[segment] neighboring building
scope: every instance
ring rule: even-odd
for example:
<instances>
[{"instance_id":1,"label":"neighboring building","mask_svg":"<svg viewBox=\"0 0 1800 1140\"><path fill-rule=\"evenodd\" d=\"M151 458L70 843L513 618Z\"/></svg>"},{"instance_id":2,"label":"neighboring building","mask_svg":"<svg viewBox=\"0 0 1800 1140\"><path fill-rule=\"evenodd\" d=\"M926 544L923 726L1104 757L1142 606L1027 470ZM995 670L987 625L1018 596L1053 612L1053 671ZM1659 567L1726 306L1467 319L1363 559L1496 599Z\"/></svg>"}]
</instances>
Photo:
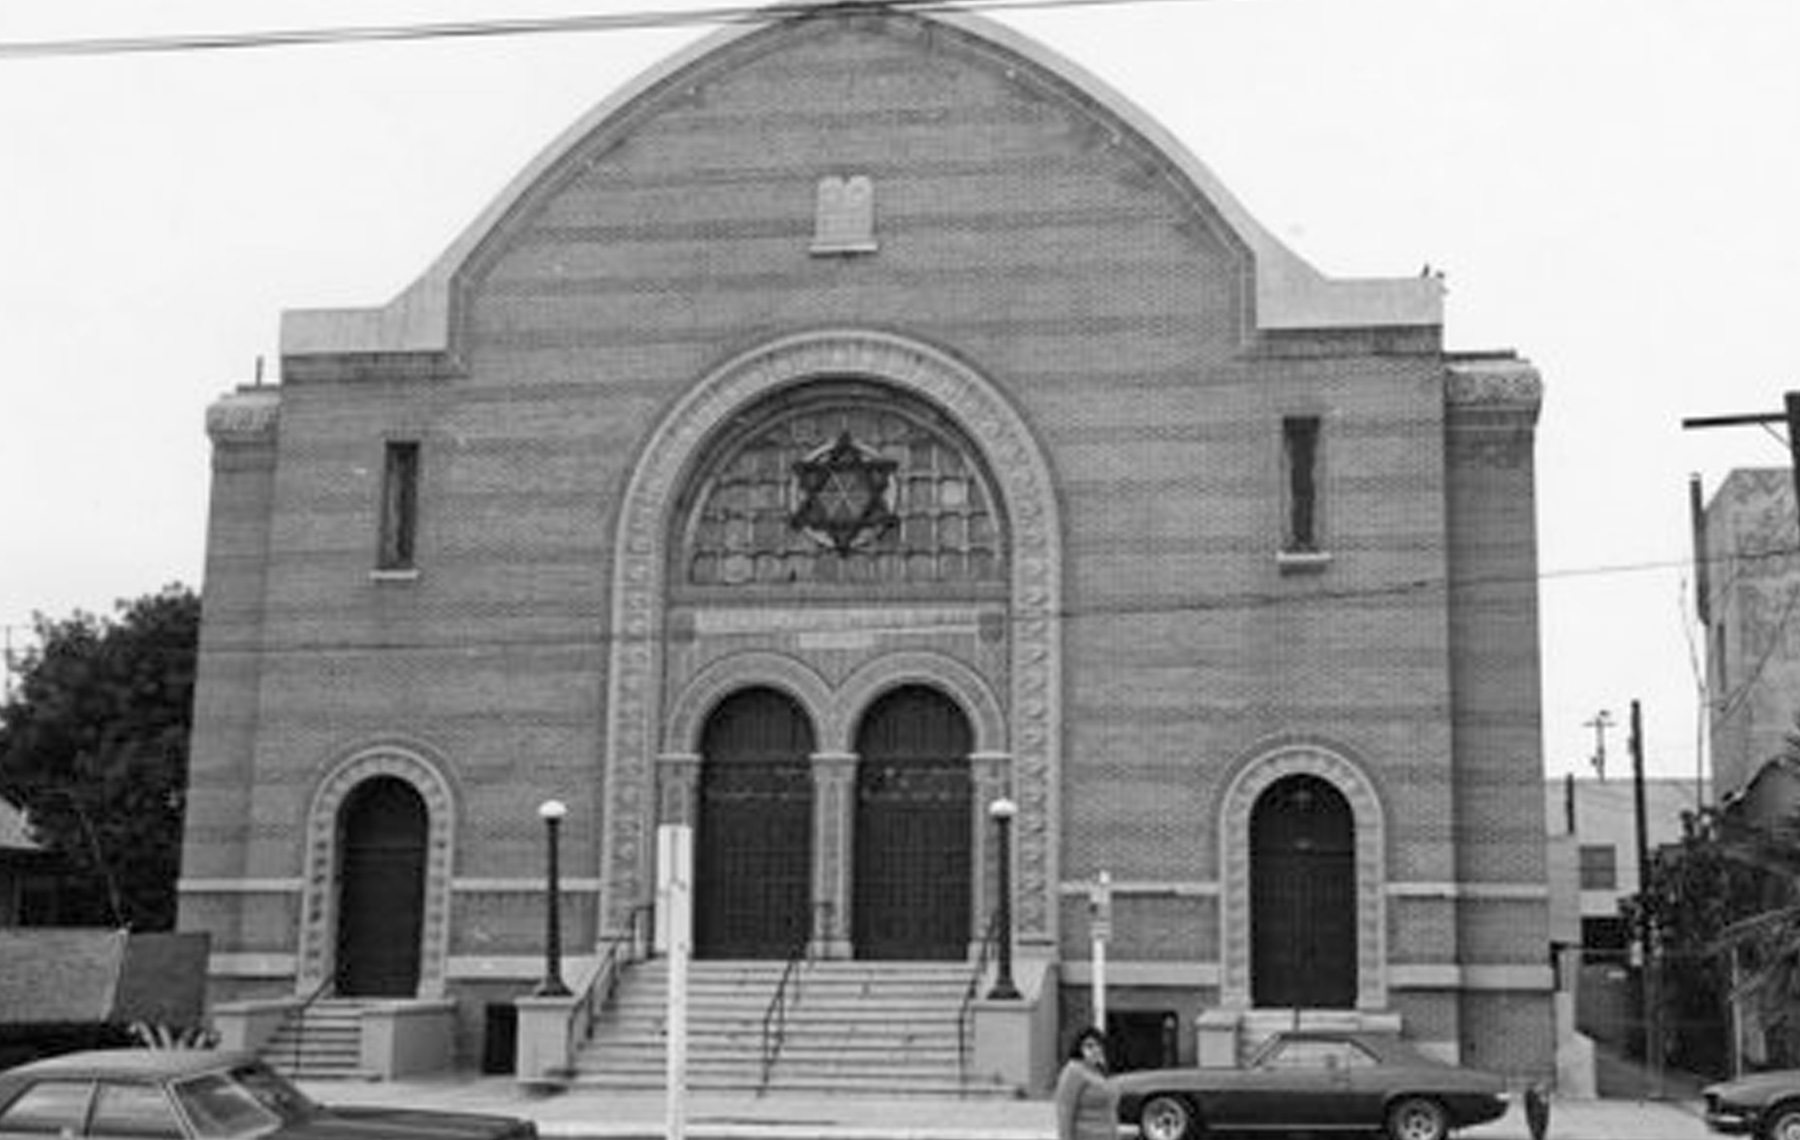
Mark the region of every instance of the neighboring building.
<instances>
[{"instance_id":1,"label":"neighboring building","mask_svg":"<svg viewBox=\"0 0 1800 1140\"><path fill-rule=\"evenodd\" d=\"M281 385L228 394L209 413L214 473L182 890L182 928L212 933L215 1000L336 992L456 1006L460 1057L480 1056L484 1008L528 992L541 971L542 799L564 800L565 931L583 953L625 933L654 894L656 825L693 823L699 956L780 959L794 944L871 963L968 959L980 946L997 893L990 802L1011 796L1016 961L1043 1039L1086 1016L1089 881L1112 876L1111 1007L1181 1024L1181 1059L1296 1010L1391 1026L1439 1053L1518 1073L1548 1072L1553 1049L1540 734L1533 445L1541 382L1513 353L1446 353L1438 279L1328 280L1279 243L1163 128L1077 66L985 18L852 5L792 11L719 33L626 86L546 150L408 291L381 309L289 312L283 326Z\"/></svg>"},{"instance_id":2,"label":"neighboring building","mask_svg":"<svg viewBox=\"0 0 1800 1140\"><path fill-rule=\"evenodd\" d=\"M0 1058L0 1070L42 1056L89 1048L126 1045L150 1039L168 1040L178 1032L193 1033L202 1020L207 939L193 934L134 934L123 929L66 928L0 931Z\"/></svg>"},{"instance_id":3,"label":"neighboring building","mask_svg":"<svg viewBox=\"0 0 1800 1140\"><path fill-rule=\"evenodd\" d=\"M109 912L104 891L76 873L60 853L46 849L31 838L27 816L8 801L0 797L0 927L96 925L104 923Z\"/></svg>"},{"instance_id":4,"label":"neighboring building","mask_svg":"<svg viewBox=\"0 0 1800 1140\"><path fill-rule=\"evenodd\" d=\"M1579 916L1579 944L1594 962L1607 957L1623 962L1633 939L1620 913L1620 902L1638 893L1640 886L1634 782L1629 777L1616 779L1549 779L1544 784L1546 826L1567 871L1552 870L1552 881L1566 881L1572 889L1568 909ZM1644 781L1646 834L1650 851L1681 841L1684 815L1710 802L1708 788L1692 779L1648 778Z\"/></svg>"},{"instance_id":5,"label":"neighboring building","mask_svg":"<svg viewBox=\"0 0 1800 1140\"><path fill-rule=\"evenodd\" d=\"M1722 800L1730 800L1753 782L1766 764L1780 756L1800 714L1800 530L1796 523L1794 474L1789 468L1735 469L1726 478L1705 508L1702 535L1697 544L1699 616L1705 627L1710 750L1716 786Z\"/></svg>"},{"instance_id":6,"label":"neighboring building","mask_svg":"<svg viewBox=\"0 0 1800 1140\"><path fill-rule=\"evenodd\" d=\"M1619 908L1640 890L1636 796L1633 779L1548 779L1544 785L1552 900L1552 940L1559 961L1558 1088L1566 1095L1592 1095L1597 1086L1593 1043L1616 1049L1637 1048L1642 1002L1635 966L1642 960L1633 952L1635 935ZM1708 801L1709 788L1690 779L1649 778L1644 781L1646 834L1651 851L1681 840L1684 816Z\"/></svg>"}]
</instances>

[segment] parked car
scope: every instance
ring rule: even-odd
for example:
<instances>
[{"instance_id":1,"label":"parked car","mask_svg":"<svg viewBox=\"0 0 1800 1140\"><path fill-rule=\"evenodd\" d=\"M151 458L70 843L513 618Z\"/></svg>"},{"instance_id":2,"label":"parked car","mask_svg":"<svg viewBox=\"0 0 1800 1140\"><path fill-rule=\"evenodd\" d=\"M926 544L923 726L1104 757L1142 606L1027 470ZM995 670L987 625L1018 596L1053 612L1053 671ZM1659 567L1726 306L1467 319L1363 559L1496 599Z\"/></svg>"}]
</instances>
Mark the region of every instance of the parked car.
<instances>
[{"instance_id":1,"label":"parked car","mask_svg":"<svg viewBox=\"0 0 1800 1140\"><path fill-rule=\"evenodd\" d=\"M1749 1074L1734 1080L1708 1085L1703 1091L1705 1118L1710 1128L1721 1133L1755 1135L1765 1140L1800 1140L1800 1070L1788 1069Z\"/></svg>"},{"instance_id":2,"label":"parked car","mask_svg":"<svg viewBox=\"0 0 1800 1140\"><path fill-rule=\"evenodd\" d=\"M107 1049L80 1052L39 1060L0 1073L0 1137L4 1140L125 1136L138 1140L235 1140L246 1136L278 1140L420 1140L535 1140L538 1131L532 1121L502 1116L363 1107L336 1109L320 1106L252 1054L198 1050Z\"/></svg>"},{"instance_id":3,"label":"parked car","mask_svg":"<svg viewBox=\"0 0 1800 1140\"><path fill-rule=\"evenodd\" d=\"M1131 1073L1118 1077L1120 1121L1137 1125L1144 1140L1192 1140L1204 1131L1384 1131L1395 1140L1443 1140L1451 1130L1490 1121L1503 1115L1509 1102L1504 1079L1494 1074L1447 1065L1426 1057L1394 1036L1375 1033L1307 1031L1276 1034L1242 1067L1169 1068Z\"/></svg>"}]
</instances>

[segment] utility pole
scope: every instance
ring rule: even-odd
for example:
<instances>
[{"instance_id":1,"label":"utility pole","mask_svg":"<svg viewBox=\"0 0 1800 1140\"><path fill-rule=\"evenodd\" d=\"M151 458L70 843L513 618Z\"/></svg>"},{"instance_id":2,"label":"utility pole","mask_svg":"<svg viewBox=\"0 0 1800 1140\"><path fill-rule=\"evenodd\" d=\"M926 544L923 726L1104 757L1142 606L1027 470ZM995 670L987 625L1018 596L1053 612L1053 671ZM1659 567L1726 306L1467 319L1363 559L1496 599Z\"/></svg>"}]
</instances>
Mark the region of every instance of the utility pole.
<instances>
[{"instance_id":1,"label":"utility pole","mask_svg":"<svg viewBox=\"0 0 1800 1140\"><path fill-rule=\"evenodd\" d=\"M1791 390L1784 393L1784 408L1782 412L1742 414L1684 418L1681 425L1685 429L1698 429L1730 426L1763 425L1778 423L1786 423L1790 458L1796 493L1796 511L1800 513L1800 391Z\"/></svg>"},{"instance_id":2,"label":"utility pole","mask_svg":"<svg viewBox=\"0 0 1800 1140\"><path fill-rule=\"evenodd\" d=\"M1614 724L1610 710L1602 709L1593 718L1584 722L1584 726L1594 728L1596 735L1596 747L1591 762L1600 780L1604 783L1605 777L1606 747L1606 729Z\"/></svg>"},{"instance_id":3,"label":"utility pole","mask_svg":"<svg viewBox=\"0 0 1800 1140\"><path fill-rule=\"evenodd\" d=\"M1660 1099L1662 1088L1662 1065L1657 963L1654 924L1646 903L1649 883L1650 861L1644 768L1644 747L1640 701L1633 699L1630 708L1629 745L1633 768L1636 843L1637 850L1641 961L1641 986L1645 1061L1653 1074L1655 1096Z\"/></svg>"}]
</instances>

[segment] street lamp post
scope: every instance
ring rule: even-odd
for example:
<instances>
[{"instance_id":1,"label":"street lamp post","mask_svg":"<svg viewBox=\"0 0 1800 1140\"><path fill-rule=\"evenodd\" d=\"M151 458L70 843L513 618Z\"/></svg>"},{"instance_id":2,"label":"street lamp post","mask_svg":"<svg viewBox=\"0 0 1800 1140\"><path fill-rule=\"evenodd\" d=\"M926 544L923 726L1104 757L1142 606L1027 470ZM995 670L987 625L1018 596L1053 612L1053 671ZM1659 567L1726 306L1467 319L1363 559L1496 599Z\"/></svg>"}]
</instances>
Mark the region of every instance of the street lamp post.
<instances>
[{"instance_id":1,"label":"street lamp post","mask_svg":"<svg viewBox=\"0 0 1800 1140\"><path fill-rule=\"evenodd\" d=\"M534 994L540 997L559 997L571 995L564 981L561 972L560 898L558 841L560 824L567 812L566 804L551 798L539 805L538 814L545 824L547 835L545 968L543 978Z\"/></svg>"},{"instance_id":2,"label":"street lamp post","mask_svg":"<svg viewBox=\"0 0 1800 1140\"><path fill-rule=\"evenodd\" d=\"M996 913L998 966L994 984L987 996L991 1000L1018 1000L1021 995L1014 982L1012 971L1012 947L1010 826L1018 807L1012 800L1002 797L989 804L989 813L996 826L997 866L997 900Z\"/></svg>"}]
</instances>

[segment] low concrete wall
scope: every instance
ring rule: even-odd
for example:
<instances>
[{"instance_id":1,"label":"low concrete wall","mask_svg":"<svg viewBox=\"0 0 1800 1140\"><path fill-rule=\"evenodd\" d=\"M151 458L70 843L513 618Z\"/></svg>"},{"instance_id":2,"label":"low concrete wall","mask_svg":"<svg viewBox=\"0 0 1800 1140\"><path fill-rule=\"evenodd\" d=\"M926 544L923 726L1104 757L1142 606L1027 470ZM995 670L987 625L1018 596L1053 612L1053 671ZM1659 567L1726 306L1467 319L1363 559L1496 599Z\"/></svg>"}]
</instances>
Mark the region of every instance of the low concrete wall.
<instances>
[{"instance_id":1,"label":"low concrete wall","mask_svg":"<svg viewBox=\"0 0 1800 1140\"><path fill-rule=\"evenodd\" d=\"M622 966L618 958L610 956L597 960L590 959L577 962L572 970L571 995L550 997L531 995L514 999L517 1012L515 1077L521 1084L538 1085L563 1083L573 1071L575 1055L588 1034L596 1004L604 1001Z\"/></svg>"},{"instance_id":2,"label":"low concrete wall","mask_svg":"<svg viewBox=\"0 0 1800 1140\"><path fill-rule=\"evenodd\" d=\"M221 1049L257 1052L271 1039L289 1015L301 1005L299 997L222 1003L213 1008L210 1018Z\"/></svg>"},{"instance_id":3,"label":"low concrete wall","mask_svg":"<svg viewBox=\"0 0 1800 1140\"><path fill-rule=\"evenodd\" d=\"M1058 977L1055 963L1033 959L1017 963L1013 977L1021 996L1016 1000L977 999L973 1007L973 1044L970 1077L982 1081L996 1081L1035 1096L1046 1095L1052 1089L1057 1071Z\"/></svg>"},{"instance_id":4,"label":"low concrete wall","mask_svg":"<svg viewBox=\"0 0 1800 1140\"><path fill-rule=\"evenodd\" d=\"M363 1009L360 1019L361 1068L383 1080L423 1073L448 1071L454 1067L457 1004L454 998L384 1003Z\"/></svg>"}]
</instances>

